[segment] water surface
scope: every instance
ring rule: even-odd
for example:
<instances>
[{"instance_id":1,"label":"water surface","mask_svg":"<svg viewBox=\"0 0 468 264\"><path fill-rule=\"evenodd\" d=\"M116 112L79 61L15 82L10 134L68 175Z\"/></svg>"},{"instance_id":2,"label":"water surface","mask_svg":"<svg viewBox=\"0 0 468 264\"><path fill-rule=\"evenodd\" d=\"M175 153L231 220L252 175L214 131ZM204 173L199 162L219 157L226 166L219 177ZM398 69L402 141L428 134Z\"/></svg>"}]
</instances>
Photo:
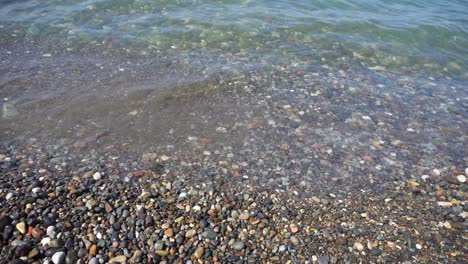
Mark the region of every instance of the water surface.
<instances>
[{"instance_id":1,"label":"water surface","mask_svg":"<svg viewBox=\"0 0 468 264\"><path fill-rule=\"evenodd\" d=\"M269 181L293 178L314 184L351 178L371 182L384 178L406 179L439 168L464 167L467 124L467 28L468 7L466 1L207 1L44 1L26 0L22 1L3 1L0 5L0 95L1 99L0 140L8 145L26 142L51 149L64 148L81 151L85 149L104 150L117 146L123 150L140 155L149 152L191 159L215 168L219 161L228 160L241 165L235 171ZM355 181L357 187L363 182Z\"/></svg>"}]
</instances>

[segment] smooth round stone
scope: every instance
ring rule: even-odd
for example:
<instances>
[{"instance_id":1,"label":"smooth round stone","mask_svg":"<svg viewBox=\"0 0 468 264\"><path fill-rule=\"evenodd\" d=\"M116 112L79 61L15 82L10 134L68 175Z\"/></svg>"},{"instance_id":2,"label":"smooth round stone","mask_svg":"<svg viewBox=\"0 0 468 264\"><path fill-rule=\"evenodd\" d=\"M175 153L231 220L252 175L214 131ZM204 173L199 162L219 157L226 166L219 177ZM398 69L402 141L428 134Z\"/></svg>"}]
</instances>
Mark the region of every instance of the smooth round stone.
<instances>
[{"instance_id":1,"label":"smooth round stone","mask_svg":"<svg viewBox=\"0 0 468 264\"><path fill-rule=\"evenodd\" d=\"M111 241L114 242L119 242L119 234L117 232L113 232L111 236Z\"/></svg>"},{"instance_id":2,"label":"smooth round stone","mask_svg":"<svg viewBox=\"0 0 468 264\"><path fill-rule=\"evenodd\" d=\"M48 226L46 232L48 237L51 237L49 238L54 239L56 234L55 229L55 227L53 226Z\"/></svg>"},{"instance_id":3,"label":"smooth round stone","mask_svg":"<svg viewBox=\"0 0 468 264\"><path fill-rule=\"evenodd\" d=\"M192 229L190 230L188 230L185 235L186 238L191 238L195 236L196 234L196 230Z\"/></svg>"},{"instance_id":4,"label":"smooth round stone","mask_svg":"<svg viewBox=\"0 0 468 264\"><path fill-rule=\"evenodd\" d=\"M458 182L463 183L467 182L466 181L466 176L462 175L458 175L457 178Z\"/></svg>"},{"instance_id":5,"label":"smooth round stone","mask_svg":"<svg viewBox=\"0 0 468 264\"><path fill-rule=\"evenodd\" d=\"M51 241L52 240L48 237L44 237L41 241L42 242L40 242L42 246L44 246L48 245Z\"/></svg>"},{"instance_id":6,"label":"smooth round stone","mask_svg":"<svg viewBox=\"0 0 468 264\"><path fill-rule=\"evenodd\" d=\"M113 215L112 214L109 218L109 224L112 225L116 222L115 216Z\"/></svg>"},{"instance_id":7,"label":"smooth round stone","mask_svg":"<svg viewBox=\"0 0 468 264\"><path fill-rule=\"evenodd\" d=\"M89 264L99 264L99 260L96 258L94 257L90 259L88 263Z\"/></svg>"},{"instance_id":8,"label":"smooth round stone","mask_svg":"<svg viewBox=\"0 0 468 264\"><path fill-rule=\"evenodd\" d=\"M31 233L34 238L38 239L42 239L42 238L44 234L43 230L37 227L33 229Z\"/></svg>"},{"instance_id":9,"label":"smooth round stone","mask_svg":"<svg viewBox=\"0 0 468 264\"><path fill-rule=\"evenodd\" d=\"M243 249L245 245L244 242L239 241L235 241L232 245L232 247L233 249L238 251Z\"/></svg>"},{"instance_id":10,"label":"smooth round stone","mask_svg":"<svg viewBox=\"0 0 468 264\"><path fill-rule=\"evenodd\" d=\"M207 230L207 231L202 232L201 236L202 234L202 236L207 238L211 240L214 240L217 236L218 234L215 232L211 230Z\"/></svg>"},{"instance_id":11,"label":"smooth round stone","mask_svg":"<svg viewBox=\"0 0 468 264\"><path fill-rule=\"evenodd\" d=\"M10 192L11 193L8 193L5 197L5 198L7 201L13 198L14 194Z\"/></svg>"},{"instance_id":12,"label":"smooth round stone","mask_svg":"<svg viewBox=\"0 0 468 264\"><path fill-rule=\"evenodd\" d=\"M96 180L100 180L101 178L101 174L98 172L97 172L93 174L93 179Z\"/></svg>"},{"instance_id":13,"label":"smooth round stone","mask_svg":"<svg viewBox=\"0 0 468 264\"><path fill-rule=\"evenodd\" d=\"M353 247L359 251L363 251L364 250L364 246L360 243L359 242L355 242L353 246Z\"/></svg>"},{"instance_id":14,"label":"smooth round stone","mask_svg":"<svg viewBox=\"0 0 468 264\"><path fill-rule=\"evenodd\" d=\"M122 214L123 219L124 218L127 218L130 214L130 212L126 209L125 209Z\"/></svg>"},{"instance_id":15,"label":"smooth round stone","mask_svg":"<svg viewBox=\"0 0 468 264\"><path fill-rule=\"evenodd\" d=\"M72 249L74 245L74 239L71 237L67 239L65 243L65 247L68 249Z\"/></svg>"},{"instance_id":16,"label":"smooth round stone","mask_svg":"<svg viewBox=\"0 0 468 264\"><path fill-rule=\"evenodd\" d=\"M57 252L52 256L52 260L54 264L64 264L65 262L66 254L63 252Z\"/></svg>"}]
</instances>

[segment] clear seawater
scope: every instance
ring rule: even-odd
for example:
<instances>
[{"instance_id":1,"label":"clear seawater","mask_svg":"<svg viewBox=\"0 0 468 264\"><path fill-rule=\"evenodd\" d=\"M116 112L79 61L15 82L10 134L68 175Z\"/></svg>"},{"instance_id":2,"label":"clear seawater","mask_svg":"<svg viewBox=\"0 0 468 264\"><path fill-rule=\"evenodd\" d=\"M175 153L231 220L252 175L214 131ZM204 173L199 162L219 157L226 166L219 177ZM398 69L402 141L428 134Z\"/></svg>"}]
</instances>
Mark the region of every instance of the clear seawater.
<instances>
[{"instance_id":1,"label":"clear seawater","mask_svg":"<svg viewBox=\"0 0 468 264\"><path fill-rule=\"evenodd\" d=\"M385 161L397 157L409 173L418 173L414 164L432 164L443 161L449 164L461 164L465 158L468 105L468 0L257 0L5 0L0 0L0 142L15 140L31 140L35 142L79 146L122 144L125 149L149 150L164 147L168 152L180 150L192 157L203 157L222 149L226 155L237 150L240 158L251 159L265 155L265 163L277 164L278 144L295 146L299 158L321 156L330 149L337 155L331 165L348 163L347 159L373 154ZM390 172L376 171L384 176Z\"/></svg>"},{"instance_id":2,"label":"clear seawater","mask_svg":"<svg viewBox=\"0 0 468 264\"><path fill-rule=\"evenodd\" d=\"M63 42L87 44L110 43L114 46L139 49L143 52L164 52L171 50L181 53L202 55L208 57L226 53L272 61L290 62L297 60L326 60L332 63L347 61L381 69L396 71L436 72L458 76L466 76L468 51L468 1L464 0L303 0L224 0L73 0L2 0L0 4L0 30L2 38L24 37L29 38L40 38Z\"/></svg>"}]
</instances>

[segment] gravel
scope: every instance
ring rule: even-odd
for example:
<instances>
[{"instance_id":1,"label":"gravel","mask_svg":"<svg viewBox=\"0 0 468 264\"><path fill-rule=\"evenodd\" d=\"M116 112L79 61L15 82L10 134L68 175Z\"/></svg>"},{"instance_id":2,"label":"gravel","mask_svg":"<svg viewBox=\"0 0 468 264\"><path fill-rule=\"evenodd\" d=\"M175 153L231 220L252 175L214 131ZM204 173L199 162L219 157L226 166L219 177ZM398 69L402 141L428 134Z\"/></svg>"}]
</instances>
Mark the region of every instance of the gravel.
<instances>
[{"instance_id":1,"label":"gravel","mask_svg":"<svg viewBox=\"0 0 468 264\"><path fill-rule=\"evenodd\" d=\"M196 183L196 170L184 160L174 158L162 163L166 172L162 175L149 170L139 173L144 161L137 159L128 164L112 158L115 153L101 154L98 163L77 154L64 167L50 164L43 160L41 154L35 155L32 147L24 148L9 148L2 152L12 160L1 164L3 176L1 182L3 194L14 190L18 195L8 201L3 198L0 226L3 235L1 257L9 263L21 261L31 263L49 260L53 263L77 262L82 263L150 263L182 261L210 261L217 263L239 261L284 263L289 260L301 263L316 261L320 263L353 262L453 262L464 258L465 238L459 234L465 229L466 208L463 201L467 183L447 183L444 171L439 178L386 182L386 191L316 193L311 197L298 195L301 185L292 185L280 192L269 191L249 180L215 178ZM93 170L99 164L101 179L84 177L89 171L94 175ZM31 186L41 188L41 192L31 193ZM26 161L33 165L26 168L20 166ZM142 190L150 194L144 197L138 194ZM129 181L118 175L128 175ZM23 175L19 179L12 175Z\"/></svg>"}]
</instances>

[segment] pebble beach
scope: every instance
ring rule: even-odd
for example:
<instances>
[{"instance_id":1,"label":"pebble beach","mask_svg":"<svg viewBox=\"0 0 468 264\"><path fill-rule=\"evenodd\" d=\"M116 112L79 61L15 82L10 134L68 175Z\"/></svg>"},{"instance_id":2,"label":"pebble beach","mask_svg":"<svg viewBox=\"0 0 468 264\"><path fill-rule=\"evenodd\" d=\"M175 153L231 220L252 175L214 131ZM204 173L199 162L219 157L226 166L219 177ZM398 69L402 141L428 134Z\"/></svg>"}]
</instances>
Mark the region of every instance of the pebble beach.
<instances>
[{"instance_id":1,"label":"pebble beach","mask_svg":"<svg viewBox=\"0 0 468 264\"><path fill-rule=\"evenodd\" d=\"M1 1L0 6L0 264L36 264L175 263L180 264L267 263L290 264L381 263L467 263L468 169L467 145L468 113L467 9L465 1L375 0L324 1L208 0L184 1L144 0L34 1Z\"/></svg>"},{"instance_id":2,"label":"pebble beach","mask_svg":"<svg viewBox=\"0 0 468 264\"><path fill-rule=\"evenodd\" d=\"M176 159L150 152L141 159L121 161L117 149L80 155L65 154L66 160L55 160L33 145L20 148L2 148L1 161L2 215L0 219L2 236L1 258L4 263L280 263L465 263L466 237L466 171L442 171L435 169L413 180L382 182L378 191L364 190L353 192L321 192L309 197L303 197L304 182L289 183L284 178L273 189L266 189L255 178L238 175L236 162L226 160L215 164ZM219 173L201 181L198 175L203 171L209 171L218 166Z\"/></svg>"}]
</instances>

